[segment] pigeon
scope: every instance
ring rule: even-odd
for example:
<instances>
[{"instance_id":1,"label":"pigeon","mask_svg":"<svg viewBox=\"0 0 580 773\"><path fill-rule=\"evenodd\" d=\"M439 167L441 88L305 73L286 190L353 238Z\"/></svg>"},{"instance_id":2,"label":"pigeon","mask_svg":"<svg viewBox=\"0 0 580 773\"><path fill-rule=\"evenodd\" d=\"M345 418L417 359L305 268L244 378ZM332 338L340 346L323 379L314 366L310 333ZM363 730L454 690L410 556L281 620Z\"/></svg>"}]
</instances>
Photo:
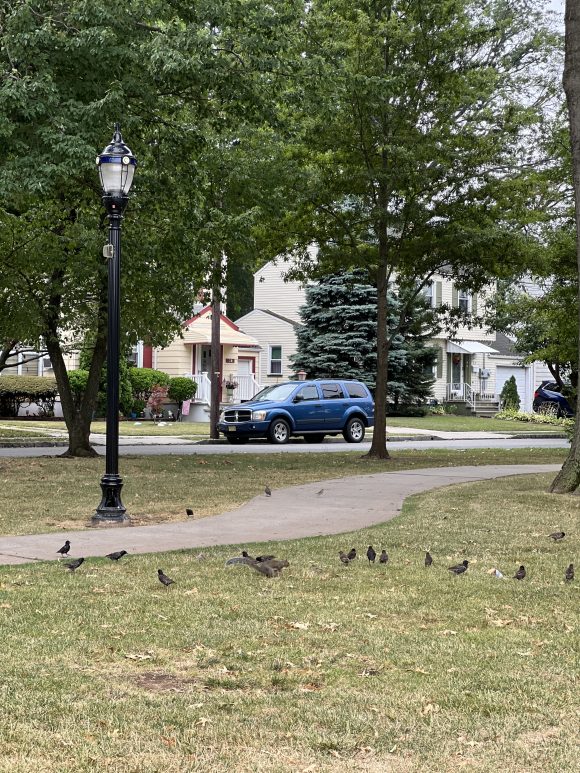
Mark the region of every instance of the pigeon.
<instances>
[{"instance_id":1,"label":"pigeon","mask_svg":"<svg viewBox=\"0 0 580 773\"><path fill-rule=\"evenodd\" d=\"M193 517L194 515L194 513L192 509L190 508L186 508L186 515L189 517Z\"/></svg>"},{"instance_id":2,"label":"pigeon","mask_svg":"<svg viewBox=\"0 0 580 773\"><path fill-rule=\"evenodd\" d=\"M106 558L107 557L113 561L118 561L125 555L127 555L127 551L123 550L121 551L115 552L109 553L111 554L106 554Z\"/></svg>"},{"instance_id":3,"label":"pigeon","mask_svg":"<svg viewBox=\"0 0 580 773\"><path fill-rule=\"evenodd\" d=\"M354 548L352 548L347 555L347 556L349 560L350 561L354 560L357 556L356 549Z\"/></svg>"},{"instance_id":4,"label":"pigeon","mask_svg":"<svg viewBox=\"0 0 580 773\"><path fill-rule=\"evenodd\" d=\"M272 493L270 487L267 485L266 484L264 491L265 495L269 497L273 494Z\"/></svg>"},{"instance_id":5,"label":"pigeon","mask_svg":"<svg viewBox=\"0 0 580 773\"><path fill-rule=\"evenodd\" d=\"M523 580L526 576L526 571L524 565L521 565L517 571L516 572L513 578L517 580Z\"/></svg>"},{"instance_id":6,"label":"pigeon","mask_svg":"<svg viewBox=\"0 0 580 773\"><path fill-rule=\"evenodd\" d=\"M430 567L433 563L433 559L429 551L426 551L424 561L425 567Z\"/></svg>"},{"instance_id":7,"label":"pigeon","mask_svg":"<svg viewBox=\"0 0 580 773\"><path fill-rule=\"evenodd\" d=\"M255 560L258 562L265 562L270 561L276 558L276 556L272 555L259 555L261 556L257 556Z\"/></svg>"},{"instance_id":8,"label":"pigeon","mask_svg":"<svg viewBox=\"0 0 580 773\"><path fill-rule=\"evenodd\" d=\"M574 579L574 565L572 562L568 567L565 573L565 580L568 581L573 581Z\"/></svg>"},{"instance_id":9,"label":"pigeon","mask_svg":"<svg viewBox=\"0 0 580 773\"><path fill-rule=\"evenodd\" d=\"M291 566L287 560L282 560L271 558L273 559L267 561L259 562L266 566L268 566L276 570L282 571L282 569Z\"/></svg>"},{"instance_id":10,"label":"pigeon","mask_svg":"<svg viewBox=\"0 0 580 773\"><path fill-rule=\"evenodd\" d=\"M350 563L350 559L348 557L343 551L339 551L339 556L340 560L343 564L347 565Z\"/></svg>"},{"instance_id":11,"label":"pigeon","mask_svg":"<svg viewBox=\"0 0 580 773\"><path fill-rule=\"evenodd\" d=\"M162 569L158 569L158 578L161 583L165 586L167 587L175 582L174 581L174 580L165 575Z\"/></svg>"},{"instance_id":12,"label":"pigeon","mask_svg":"<svg viewBox=\"0 0 580 773\"><path fill-rule=\"evenodd\" d=\"M68 554L70 550L70 541L66 540L63 546L58 550L55 552L61 554L61 556L64 556Z\"/></svg>"},{"instance_id":13,"label":"pigeon","mask_svg":"<svg viewBox=\"0 0 580 773\"><path fill-rule=\"evenodd\" d=\"M247 556L236 556L229 559L225 562L225 566L238 565L253 565L256 561L251 557Z\"/></svg>"},{"instance_id":14,"label":"pigeon","mask_svg":"<svg viewBox=\"0 0 580 773\"><path fill-rule=\"evenodd\" d=\"M469 562L465 560L460 564L449 567L447 569L457 575L459 575L467 571Z\"/></svg>"},{"instance_id":15,"label":"pigeon","mask_svg":"<svg viewBox=\"0 0 580 773\"><path fill-rule=\"evenodd\" d=\"M81 566L84 561L84 557L82 557L75 560L70 563L65 564L65 565L69 570L69 571L73 572Z\"/></svg>"},{"instance_id":16,"label":"pigeon","mask_svg":"<svg viewBox=\"0 0 580 773\"><path fill-rule=\"evenodd\" d=\"M387 564L387 563L389 559L387 552L385 549L383 549L379 558L379 563L383 564Z\"/></svg>"},{"instance_id":17,"label":"pigeon","mask_svg":"<svg viewBox=\"0 0 580 773\"><path fill-rule=\"evenodd\" d=\"M370 544L369 546L366 553L369 563L374 563L376 558L376 552Z\"/></svg>"},{"instance_id":18,"label":"pigeon","mask_svg":"<svg viewBox=\"0 0 580 773\"><path fill-rule=\"evenodd\" d=\"M241 556L248 559L255 560L254 558L250 556L246 550L244 550L241 552Z\"/></svg>"},{"instance_id":19,"label":"pigeon","mask_svg":"<svg viewBox=\"0 0 580 773\"><path fill-rule=\"evenodd\" d=\"M565 536L565 532L561 531L562 532L555 532L549 535L549 537L553 539L554 541L558 541L562 540Z\"/></svg>"},{"instance_id":20,"label":"pigeon","mask_svg":"<svg viewBox=\"0 0 580 773\"><path fill-rule=\"evenodd\" d=\"M316 492L316 496L321 496L323 494L324 490L325 489L320 489L320 490Z\"/></svg>"}]
</instances>

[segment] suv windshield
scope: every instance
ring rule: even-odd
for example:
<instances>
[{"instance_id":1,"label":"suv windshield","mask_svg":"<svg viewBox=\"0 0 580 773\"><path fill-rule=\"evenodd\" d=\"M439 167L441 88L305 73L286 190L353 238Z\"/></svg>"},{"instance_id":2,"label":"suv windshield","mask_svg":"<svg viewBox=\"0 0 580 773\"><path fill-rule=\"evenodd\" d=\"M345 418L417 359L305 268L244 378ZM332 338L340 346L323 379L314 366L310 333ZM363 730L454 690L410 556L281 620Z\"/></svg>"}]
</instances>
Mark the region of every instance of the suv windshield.
<instances>
[{"instance_id":1,"label":"suv windshield","mask_svg":"<svg viewBox=\"0 0 580 773\"><path fill-rule=\"evenodd\" d=\"M252 398L252 402L273 401L285 401L296 388L298 384L282 384L279 385L267 387Z\"/></svg>"}]
</instances>

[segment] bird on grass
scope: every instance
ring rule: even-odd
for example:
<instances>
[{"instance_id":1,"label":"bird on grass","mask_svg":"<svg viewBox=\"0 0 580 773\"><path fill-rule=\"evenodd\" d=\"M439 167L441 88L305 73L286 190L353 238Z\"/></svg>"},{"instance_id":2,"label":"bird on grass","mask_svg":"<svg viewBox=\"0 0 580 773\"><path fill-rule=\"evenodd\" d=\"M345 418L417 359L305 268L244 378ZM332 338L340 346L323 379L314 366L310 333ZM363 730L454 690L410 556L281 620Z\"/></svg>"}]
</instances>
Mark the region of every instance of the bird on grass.
<instances>
[{"instance_id":1,"label":"bird on grass","mask_svg":"<svg viewBox=\"0 0 580 773\"><path fill-rule=\"evenodd\" d=\"M265 562L270 561L276 558L276 556L272 555L258 555L255 560L258 562Z\"/></svg>"},{"instance_id":2,"label":"bird on grass","mask_svg":"<svg viewBox=\"0 0 580 773\"><path fill-rule=\"evenodd\" d=\"M161 583L166 587L167 587L174 583L174 580L173 580L166 575L164 573L162 569L158 569L157 574L158 572L158 578Z\"/></svg>"},{"instance_id":3,"label":"bird on grass","mask_svg":"<svg viewBox=\"0 0 580 773\"><path fill-rule=\"evenodd\" d=\"M460 564L455 565L447 568L447 569L457 575L462 574L467 571L469 562L465 560Z\"/></svg>"},{"instance_id":4,"label":"bird on grass","mask_svg":"<svg viewBox=\"0 0 580 773\"><path fill-rule=\"evenodd\" d=\"M339 551L339 558L342 563L346 565L350 564L350 560L347 554L346 555L343 551Z\"/></svg>"},{"instance_id":5,"label":"bird on grass","mask_svg":"<svg viewBox=\"0 0 580 773\"><path fill-rule=\"evenodd\" d=\"M194 513L192 509L190 508L186 508L186 515L189 517L193 517L194 515Z\"/></svg>"},{"instance_id":6,"label":"bird on grass","mask_svg":"<svg viewBox=\"0 0 580 773\"><path fill-rule=\"evenodd\" d=\"M249 565L260 573L270 578L276 577L280 575L280 570L270 566L266 563L255 562Z\"/></svg>"},{"instance_id":7,"label":"bird on grass","mask_svg":"<svg viewBox=\"0 0 580 773\"><path fill-rule=\"evenodd\" d=\"M58 550L55 552L61 554L61 557L63 557L69 553L70 549L70 541L66 540L63 546Z\"/></svg>"},{"instance_id":8,"label":"bird on grass","mask_svg":"<svg viewBox=\"0 0 580 773\"><path fill-rule=\"evenodd\" d=\"M526 576L526 570L524 566L522 564L516 572L513 578L517 580L523 580Z\"/></svg>"},{"instance_id":9,"label":"bird on grass","mask_svg":"<svg viewBox=\"0 0 580 773\"><path fill-rule=\"evenodd\" d=\"M127 555L127 551L123 550L115 552L108 554L106 554L106 557L115 562L120 560L124 555Z\"/></svg>"},{"instance_id":10,"label":"bird on grass","mask_svg":"<svg viewBox=\"0 0 580 773\"><path fill-rule=\"evenodd\" d=\"M81 566L84 561L84 557L82 557L64 565L69 569L69 571L73 572Z\"/></svg>"},{"instance_id":11,"label":"bird on grass","mask_svg":"<svg viewBox=\"0 0 580 773\"><path fill-rule=\"evenodd\" d=\"M246 550L244 550L241 552L241 556L248 559L255 560L254 558L250 556Z\"/></svg>"},{"instance_id":12,"label":"bird on grass","mask_svg":"<svg viewBox=\"0 0 580 773\"><path fill-rule=\"evenodd\" d=\"M382 564L387 564L389 559L387 552L385 549L383 549L379 558L379 563Z\"/></svg>"},{"instance_id":13,"label":"bird on grass","mask_svg":"<svg viewBox=\"0 0 580 773\"><path fill-rule=\"evenodd\" d=\"M573 581L574 579L574 565L572 562L568 567L565 573L565 580L568 581Z\"/></svg>"},{"instance_id":14,"label":"bird on grass","mask_svg":"<svg viewBox=\"0 0 580 773\"><path fill-rule=\"evenodd\" d=\"M347 555L349 561L356 559L357 555L356 550L355 548L352 548Z\"/></svg>"},{"instance_id":15,"label":"bird on grass","mask_svg":"<svg viewBox=\"0 0 580 773\"><path fill-rule=\"evenodd\" d=\"M561 540L566 536L564 531L559 531L559 532L555 532L548 535L550 539L551 537L555 542Z\"/></svg>"},{"instance_id":16,"label":"bird on grass","mask_svg":"<svg viewBox=\"0 0 580 773\"><path fill-rule=\"evenodd\" d=\"M425 556L424 563L425 567L430 567L433 563L433 559L429 551L426 551Z\"/></svg>"},{"instance_id":17,"label":"bird on grass","mask_svg":"<svg viewBox=\"0 0 580 773\"><path fill-rule=\"evenodd\" d=\"M376 552L370 544L369 546L366 553L369 563L374 563L376 559Z\"/></svg>"},{"instance_id":18,"label":"bird on grass","mask_svg":"<svg viewBox=\"0 0 580 773\"><path fill-rule=\"evenodd\" d=\"M272 495L272 492L269 486L267 485L266 484L264 491L265 495L269 497Z\"/></svg>"}]
</instances>

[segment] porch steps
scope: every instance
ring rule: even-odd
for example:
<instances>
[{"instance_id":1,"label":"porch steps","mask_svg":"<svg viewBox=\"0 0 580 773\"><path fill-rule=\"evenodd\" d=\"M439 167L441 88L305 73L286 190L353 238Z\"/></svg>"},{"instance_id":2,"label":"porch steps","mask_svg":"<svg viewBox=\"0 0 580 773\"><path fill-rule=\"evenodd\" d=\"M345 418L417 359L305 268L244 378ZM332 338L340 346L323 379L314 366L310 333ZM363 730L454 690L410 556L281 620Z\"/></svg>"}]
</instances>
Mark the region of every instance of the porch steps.
<instances>
[{"instance_id":1,"label":"porch steps","mask_svg":"<svg viewBox=\"0 0 580 773\"><path fill-rule=\"evenodd\" d=\"M493 418L499 411L499 401L491 401L487 400L485 401L475 400L474 404L471 409L471 414L474 416L484 418Z\"/></svg>"}]
</instances>

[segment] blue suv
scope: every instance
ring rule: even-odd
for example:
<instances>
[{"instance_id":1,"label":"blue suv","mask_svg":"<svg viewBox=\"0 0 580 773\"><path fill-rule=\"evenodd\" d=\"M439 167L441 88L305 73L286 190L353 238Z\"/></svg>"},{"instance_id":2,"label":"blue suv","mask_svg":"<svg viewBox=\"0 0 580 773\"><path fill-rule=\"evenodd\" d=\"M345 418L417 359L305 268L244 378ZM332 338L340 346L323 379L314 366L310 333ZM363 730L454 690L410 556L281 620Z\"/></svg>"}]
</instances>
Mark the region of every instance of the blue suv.
<instances>
[{"instance_id":1,"label":"blue suv","mask_svg":"<svg viewBox=\"0 0 580 773\"><path fill-rule=\"evenodd\" d=\"M323 380L287 382L264 388L251 401L225 408L220 415L218 430L233 444L246 443L250 437L266 437L274 444L286 444L291 436L303 436L307 442L321 442L326 435L342 435L348 442L359 443L364 439L365 429L374 425L374 403L368 388L361 382L349 380L329 379Z\"/></svg>"}]
</instances>

